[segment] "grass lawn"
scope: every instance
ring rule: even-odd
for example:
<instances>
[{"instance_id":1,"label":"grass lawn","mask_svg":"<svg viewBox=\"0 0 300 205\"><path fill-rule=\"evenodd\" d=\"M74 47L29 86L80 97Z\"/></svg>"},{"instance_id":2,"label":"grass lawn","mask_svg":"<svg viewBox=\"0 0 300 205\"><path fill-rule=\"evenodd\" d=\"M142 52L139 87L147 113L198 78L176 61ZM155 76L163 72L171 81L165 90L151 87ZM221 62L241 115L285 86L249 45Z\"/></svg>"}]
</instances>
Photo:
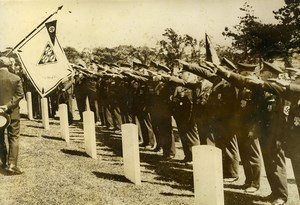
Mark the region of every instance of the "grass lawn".
<instances>
[{"instance_id":1,"label":"grass lawn","mask_svg":"<svg viewBox=\"0 0 300 205\"><path fill-rule=\"evenodd\" d=\"M156 205L190 205L194 203L192 167L186 166L178 161L183 158L181 144L177 141L177 155L173 161L161 161L161 153L156 153L140 149L141 171L142 184L137 186L127 180L123 175L121 137L96 126L97 140L97 159L93 159L85 154L82 124L76 123L70 127L70 142L69 146L60 138L59 120L50 120L50 130L44 130L41 121L37 120L30 121L22 117L21 122L21 136L19 165L25 173L17 176L7 176L4 171L0 169L0 205L7 205L60 204L84 205L88 204L119 205L147 204ZM264 171L261 177L262 185L258 195L245 194L239 186L243 184L244 178L242 167L240 167L240 179L234 183L224 185L225 205L270 204L262 201L261 197L270 194L270 189ZM288 162L289 200L288 205L300 205L297 189L289 159Z\"/></svg>"}]
</instances>

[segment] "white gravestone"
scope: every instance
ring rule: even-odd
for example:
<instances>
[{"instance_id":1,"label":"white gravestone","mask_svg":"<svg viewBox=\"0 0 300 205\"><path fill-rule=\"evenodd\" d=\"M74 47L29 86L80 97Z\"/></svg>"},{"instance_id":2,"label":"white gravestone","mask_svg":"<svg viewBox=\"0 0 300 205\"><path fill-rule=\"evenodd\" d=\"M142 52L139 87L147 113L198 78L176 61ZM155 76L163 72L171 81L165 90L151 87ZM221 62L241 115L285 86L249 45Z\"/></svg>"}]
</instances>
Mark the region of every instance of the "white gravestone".
<instances>
[{"instance_id":1,"label":"white gravestone","mask_svg":"<svg viewBox=\"0 0 300 205\"><path fill-rule=\"evenodd\" d=\"M195 205L224 205L223 177L222 162L222 151L218 148L208 145L200 145L192 147L193 157L193 171L194 183Z\"/></svg>"},{"instance_id":2,"label":"white gravestone","mask_svg":"<svg viewBox=\"0 0 300 205\"><path fill-rule=\"evenodd\" d=\"M125 177L135 184L140 186L141 182L140 160L139 151L138 133L138 129L137 125L130 123L126 123L128 124L123 124L121 125L122 137L122 147L123 155L124 171Z\"/></svg>"},{"instance_id":3,"label":"white gravestone","mask_svg":"<svg viewBox=\"0 0 300 205\"><path fill-rule=\"evenodd\" d=\"M33 115L32 100L32 96L31 92L26 92L27 109L27 115L29 120L33 120Z\"/></svg>"},{"instance_id":4,"label":"white gravestone","mask_svg":"<svg viewBox=\"0 0 300 205\"><path fill-rule=\"evenodd\" d=\"M44 129L48 130L50 129L49 122L48 106L48 99L43 97L41 100L42 116L42 121Z\"/></svg>"},{"instance_id":5,"label":"white gravestone","mask_svg":"<svg viewBox=\"0 0 300 205\"><path fill-rule=\"evenodd\" d=\"M68 112L67 105L65 104L60 104L59 107L59 113L60 123L61 135L63 139L67 142L68 145L70 141L69 136L69 129L68 116Z\"/></svg>"},{"instance_id":6,"label":"white gravestone","mask_svg":"<svg viewBox=\"0 0 300 205\"><path fill-rule=\"evenodd\" d=\"M95 125L94 112L90 111L90 109L88 97L86 99L86 111L83 112L83 119L84 135L85 147L86 153L94 159L97 159L96 139L95 129Z\"/></svg>"}]
</instances>

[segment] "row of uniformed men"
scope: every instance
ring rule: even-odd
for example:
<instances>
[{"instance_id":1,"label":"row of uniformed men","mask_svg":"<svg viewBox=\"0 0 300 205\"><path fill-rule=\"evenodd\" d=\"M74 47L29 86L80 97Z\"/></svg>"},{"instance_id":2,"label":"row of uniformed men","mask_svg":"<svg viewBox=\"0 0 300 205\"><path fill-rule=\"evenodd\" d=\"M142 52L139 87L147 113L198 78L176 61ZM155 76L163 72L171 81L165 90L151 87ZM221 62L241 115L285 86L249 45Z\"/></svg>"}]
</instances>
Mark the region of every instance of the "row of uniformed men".
<instances>
[{"instance_id":1,"label":"row of uniformed men","mask_svg":"<svg viewBox=\"0 0 300 205\"><path fill-rule=\"evenodd\" d=\"M182 61L178 61L182 67L182 71L179 77L160 73L153 75L153 68L163 69L163 66L147 66L136 63L139 73L132 73L125 75L121 70L114 78L102 76L99 86L100 95L99 102L103 101L102 106L110 107L113 113L119 114L119 124L127 122L135 122L131 116L136 116L139 122L143 139L146 145L155 146L155 140L158 147L162 147L164 155L167 159L173 158L175 154L174 138L172 134L171 115L175 118L185 155L184 162L188 163L192 162L192 146L200 144L213 144L222 149L223 153L224 178L233 181L238 179L238 170L239 154L243 165L246 178L244 187L246 192L253 193L259 189L260 185L261 162L260 148L264 159L267 176L272 192L268 198L275 204L284 204L288 198L284 145L287 141L287 150L292 161L295 176L299 191L299 139L297 135L300 123L299 97L299 86L297 81L298 71L290 72L291 76L288 80L281 69L265 61L259 76L254 75L257 65L238 64L238 69L224 57L224 67L208 64L204 66L192 65ZM284 111L290 104L290 114Z\"/></svg>"},{"instance_id":2,"label":"row of uniformed men","mask_svg":"<svg viewBox=\"0 0 300 205\"><path fill-rule=\"evenodd\" d=\"M204 66L192 65L182 61L178 61L182 68L180 76L168 75L169 68L154 63L149 66L134 62L134 70L124 69L125 65L118 66L113 64L100 65L93 63L94 69L86 69L81 65L85 69L77 69L74 90L80 115L85 110L86 98L88 96L91 109L95 112L95 119L110 129L120 130L120 124L130 122L138 122L141 135L144 145L156 150L163 149L164 159L170 159L174 157L176 152L172 130L171 115L175 118L185 157L182 161L188 164L192 162L192 146L200 144L213 144L222 149L223 153L223 160L224 179L230 182L238 179L238 172L239 154L243 165L246 178L244 187L246 192L253 193L259 189L260 185L261 161L260 157L259 144L261 149L268 180L270 184L272 192L269 198L275 204L284 204L288 198L284 146L285 142L290 142L287 149L292 160L297 184L299 189L299 151L297 134L300 118L298 104L298 92L297 81L288 81L278 78L284 76L282 70L271 64L265 62L258 78L254 73L256 65L239 64L237 68L225 58L223 60L225 67L208 64ZM287 104L291 107L289 115L283 112ZM297 76L299 72L295 71L292 77ZM288 87L286 82L292 85Z\"/></svg>"}]
</instances>

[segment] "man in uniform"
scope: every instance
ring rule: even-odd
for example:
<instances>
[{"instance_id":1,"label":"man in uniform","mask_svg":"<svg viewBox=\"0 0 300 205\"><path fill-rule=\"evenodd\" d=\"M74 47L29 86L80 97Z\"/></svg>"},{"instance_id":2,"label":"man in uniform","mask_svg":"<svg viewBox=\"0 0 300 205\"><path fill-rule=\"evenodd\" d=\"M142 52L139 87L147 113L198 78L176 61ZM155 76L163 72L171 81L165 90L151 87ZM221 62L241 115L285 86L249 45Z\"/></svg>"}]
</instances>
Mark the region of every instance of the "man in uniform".
<instances>
[{"instance_id":1,"label":"man in uniform","mask_svg":"<svg viewBox=\"0 0 300 205\"><path fill-rule=\"evenodd\" d=\"M236 109L237 94L234 86L232 86L227 82L215 74L209 67L205 66L192 65L183 61L178 61L183 65L183 69L193 73L207 80L211 83L211 91L208 95L207 103L201 113L196 116L202 120L202 126L198 126L199 130L198 130L201 143L206 144L215 145L222 150L223 166L223 176L225 182L231 182L235 181L239 178L238 174L239 162L239 156L236 136L235 133L235 127L232 122L234 110ZM234 69L231 65L227 68Z\"/></svg>"},{"instance_id":2,"label":"man in uniform","mask_svg":"<svg viewBox=\"0 0 300 205\"><path fill-rule=\"evenodd\" d=\"M283 112L284 102L278 92L270 91L269 90L262 93L260 100L260 109L256 111L260 114L258 119L259 123L258 131L259 135L259 139L267 177L271 188L272 193L266 198L274 203L271 204L277 205L284 204L287 200L288 196L285 156L282 146L285 135L283 126L285 123L285 117ZM268 86L272 88L272 84L268 83L259 83L261 80L253 78L249 78L233 73L231 73L220 67L218 67L218 74L231 82L235 82L239 84L243 84L247 87L254 90L256 89L265 90ZM271 78L277 78L282 71L281 69L269 63L264 62L264 66L260 73L261 78L266 81Z\"/></svg>"},{"instance_id":3,"label":"man in uniform","mask_svg":"<svg viewBox=\"0 0 300 205\"><path fill-rule=\"evenodd\" d=\"M5 57L0 57L0 112L4 112L10 115L11 122L7 129L8 131L8 139L9 149L7 154L7 151L5 141L5 130L0 130L0 155L2 163L2 167L7 169L9 173L14 174L22 174L22 171L17 167L19 148L20 126L20 119L19 104L20 100L24 97L23 88L21 80L18 76L9 72L8 68L11 64L9 58Z\"/></svg>"},{"instance_id":4,"label":"man in uniform","mask_svg":"<svg viewBox=\"0 0 300 205\"><path fill-rule=\"evenodd\" d=\"M168 83L160 81L155 81L159 75L167 75L171 70L167 67L158 63L152 62L151 67L158 70L153 71L156 72L158 76L154 76L154 81L152 87L151 107L150 111L152 122L153 130L155 134L157 143L155 151L159 151L161 147L163 150L163 156L164 160L168 160L174 158L176 153L175 142L174 136L172 132L172 122L171 115L172 117L171 106L171 102L170 97L173 91L172 86Z\"/></svg>"},{"instance_id":5,"label":"man in uniform","mask_svg":"<svg viewBox=\"0 0 300 205\"><path fill-rule=\"evenodd\" d=\"M258 89L254 89L250 90L244 84L233 81L229 77L228 81L238 88L238 103L235 114L235 123L237 127L237 136L239 148L241 159L243 165L246 178L244 186L245 192L250 193L255 193L259 189L260 185L261 162L259 149L258 130L258 125L260 105L260 99L262 91ZM255 77L254 74L255 68L258 66L247 64L239 63L238 67L240 75L245 76L250 76Z\"/></svg>"},{"instance_id":6,"label":"man in uniform","mask_svg":"<svg viewBox=\"0 0 300 205\"><path fill-rule=\"evenodd\" d=\"M191 165L193 160L192 155L192 147L200 144L195 117L194 107L195 101L195 88L201 83L197 80L197 76L187 71L183 70L180 73L180 78L175 76L163 77L163 80L173 84L177 86L174 93L172 101L172 110L174 118L176 122L183 149L185 157L182 161L184 163L187 165Z\"/></svg>"}]
</instances>

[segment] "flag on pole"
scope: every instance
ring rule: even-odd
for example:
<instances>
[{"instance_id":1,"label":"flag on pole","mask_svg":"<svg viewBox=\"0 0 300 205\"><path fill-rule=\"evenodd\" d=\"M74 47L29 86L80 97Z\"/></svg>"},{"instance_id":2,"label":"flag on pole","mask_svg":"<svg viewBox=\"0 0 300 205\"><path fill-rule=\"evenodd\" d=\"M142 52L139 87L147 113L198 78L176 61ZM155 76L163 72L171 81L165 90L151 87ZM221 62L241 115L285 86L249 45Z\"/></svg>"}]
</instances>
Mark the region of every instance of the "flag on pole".
<instances>
[{"instance_id":1,"label":"flag on pole","mask_svg":"<svg viewBox=\"0 0 300 205\"><path fill-rule=\"evenodd\" d=\"M38 30L35 32L25 41L18 47L18 56L21 62L26 73L38 92L43 97L50 93L60 83L62 79L71 74L71 68L66 57L64 52L57 38L56 33L56 19L55 21L47 22Z\"/></svg>"},{"instance_id":2,"label":"flag on pole","mask_svg":"<svg viewBox=\"0 0 300 205\"><path fill-rule=\"evenodd\" d=\"M206 34L205 33L206 49L206 61L212 62L213 63L217 65L220 65L220 61L218 57L217 53L208 35Z\"/></svg>"}]
</instances>

